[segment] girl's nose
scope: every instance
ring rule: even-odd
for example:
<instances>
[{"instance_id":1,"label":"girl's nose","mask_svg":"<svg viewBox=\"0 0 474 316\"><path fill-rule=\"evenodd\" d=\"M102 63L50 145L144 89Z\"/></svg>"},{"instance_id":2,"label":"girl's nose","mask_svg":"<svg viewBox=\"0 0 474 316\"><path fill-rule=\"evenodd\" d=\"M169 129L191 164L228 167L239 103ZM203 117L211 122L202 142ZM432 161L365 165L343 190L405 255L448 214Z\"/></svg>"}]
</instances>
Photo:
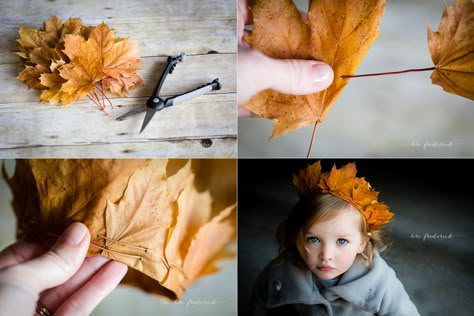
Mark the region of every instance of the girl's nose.
<instances>
[{"instance_id":1,"label":"girl's nose","mask_svg":"<svg viewBox=\"0 0 474 316\"><path fill-rule=\"evenodd\" d=\"M323 261L331 261L333 258L333 250L331 246L326 244L321 247L321 251L319 255L319 259Z\"/></svg>"}]
</instances>

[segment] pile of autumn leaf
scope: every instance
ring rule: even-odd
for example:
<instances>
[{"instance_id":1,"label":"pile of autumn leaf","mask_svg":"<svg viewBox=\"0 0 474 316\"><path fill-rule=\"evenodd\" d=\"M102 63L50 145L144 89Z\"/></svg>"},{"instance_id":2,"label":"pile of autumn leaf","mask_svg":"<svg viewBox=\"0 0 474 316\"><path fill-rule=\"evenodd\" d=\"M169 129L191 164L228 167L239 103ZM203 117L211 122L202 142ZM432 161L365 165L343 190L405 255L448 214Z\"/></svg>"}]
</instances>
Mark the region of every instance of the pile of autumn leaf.
<instances>
[{"instance_id":1,"label":"pile of autumn leaf","mask_svg":"<svg viewBox=\"0 0 474 316\"><path fill-rule=\"evenodd\" d=\"M70 18L64 24L60 18L53 16L43 23L43 28L39 29L19 26L19 50L16 54L24 60L25 69L16 77L31 88L42 90L39 101L66 105L78 99L87 95L101 110L105 110L106 102L110 102L106 95L104 90L108 90L116 95L126 96L129 90L143 85L143 81L136 72L140 69L140 58L137 54L137 43L125 38L114 39L114 32L104 22L97 26L84 26L80 18Z\"/></svg>"},{"instance_id":2,"label":"pile of autumn leaf","mask_svg":"<svg viewBox=\"0 0 474 316\"><path fill-rule=\"evenodd\" d=\"M28 160L17 160L13 177L8 177L4 168L3 174L13 193L12 205L17 219L17 238L30 241L40 241L47 245L52 244L70 223L77 221L83 222L91 232L91 244L88 255L99 255L126 263L130 268L123 282L150 292L178 300L195 279L218 270L215 264L221 259L235 256L229 245L235 238L236 225L235 162L214 160L210 161L151 159L121 159L117 160L101 159L32 159Z\"/></svg>"}]
</instances>

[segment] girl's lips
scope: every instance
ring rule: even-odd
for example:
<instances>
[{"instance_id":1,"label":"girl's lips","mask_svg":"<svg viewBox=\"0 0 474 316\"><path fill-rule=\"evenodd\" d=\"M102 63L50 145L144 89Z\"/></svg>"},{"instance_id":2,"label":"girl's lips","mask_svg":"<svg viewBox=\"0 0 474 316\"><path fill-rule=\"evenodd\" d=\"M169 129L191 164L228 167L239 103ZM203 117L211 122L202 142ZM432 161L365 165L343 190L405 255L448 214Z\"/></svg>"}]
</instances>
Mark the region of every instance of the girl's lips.
<instances>
[{"instance_id":1,"label":"girl's lips","mask_svg":"<svg viewBox=\"0 0 474 316\"><path fill-rule=\"evenodd\" d=\"M320 265L322 266L317 266L317 269L321 271L331 271L335 269L336 268L330 267L332 266Z\"/></svg>"}]
</instances>

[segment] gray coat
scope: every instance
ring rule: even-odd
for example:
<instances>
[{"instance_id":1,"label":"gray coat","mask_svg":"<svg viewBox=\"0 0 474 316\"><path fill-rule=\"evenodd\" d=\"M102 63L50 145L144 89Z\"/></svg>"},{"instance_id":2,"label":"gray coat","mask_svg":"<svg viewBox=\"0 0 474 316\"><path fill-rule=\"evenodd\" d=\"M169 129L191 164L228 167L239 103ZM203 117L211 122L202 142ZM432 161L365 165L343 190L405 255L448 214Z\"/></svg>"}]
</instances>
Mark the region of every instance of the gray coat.
<instances>
[{"instance_id":1,"label":"gray coat","mask_svg":"<svg viewBox=\"0 0 474 316\"><path fill-rule=\"evenodd\" d=\"M337 285L325 288L317 285L316 276L308 269L297 268L291 261L285 261L279 258L272 260L265 268L260 275L255 286L251 301L251 309L252 315L306 315L339 316L349 315L353 316L382 315L413 316L419 315L417 308L411 301L402 284L398 279L393 269L389 267L378 254L374 260L372 269L367 268L366 264L356 259L355 263L341 277Z\"/></svg>"}]
</instances>

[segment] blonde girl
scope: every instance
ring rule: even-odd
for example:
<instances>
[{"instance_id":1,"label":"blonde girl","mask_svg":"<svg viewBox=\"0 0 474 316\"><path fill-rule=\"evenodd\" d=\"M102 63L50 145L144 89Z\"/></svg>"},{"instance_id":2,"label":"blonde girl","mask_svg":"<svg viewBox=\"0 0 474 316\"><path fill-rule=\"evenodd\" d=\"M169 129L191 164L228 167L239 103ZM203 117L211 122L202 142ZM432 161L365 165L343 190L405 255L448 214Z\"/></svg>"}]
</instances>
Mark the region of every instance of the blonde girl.
<instances>
[{"instance_id":1,"label":"blonde girl","mask_svg":"<svg viewBox=\"0 0 474 316\"><path fill-rule=\"evenodd\" d=\"M251 302L252 315L385 315L417 316L418 312L395 273L379 255L388 245L384 225L390 222L393 215L385 204L377 200L378 195L363 178L356 177L356 168L354 162L337 169L335 165L330 172L322 173L320 161L295 174L293 181L298 191L300 198L287 219L279 226L277 237L280 248L279 256L271 261L260 274L254 289Z\"/></svg>"}]
</instances>

